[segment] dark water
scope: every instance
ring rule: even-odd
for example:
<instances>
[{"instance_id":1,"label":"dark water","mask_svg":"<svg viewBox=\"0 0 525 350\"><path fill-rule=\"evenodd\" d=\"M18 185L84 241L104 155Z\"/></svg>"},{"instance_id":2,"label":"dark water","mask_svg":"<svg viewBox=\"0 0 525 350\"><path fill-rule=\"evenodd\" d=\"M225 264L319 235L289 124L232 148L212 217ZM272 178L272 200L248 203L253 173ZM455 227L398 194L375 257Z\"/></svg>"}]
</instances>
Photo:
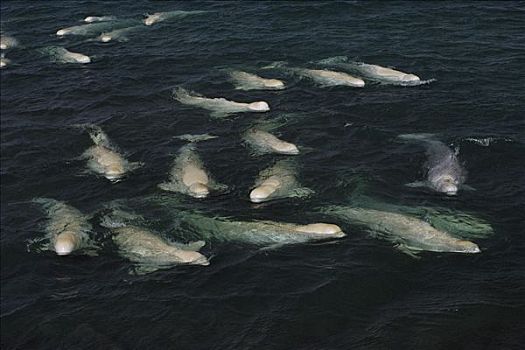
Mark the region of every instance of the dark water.
<instances>
[{"instance_id":1,"label":"dark water","mask_svg":"<svg viewBox=\"0 0 525 350\"><path fill-rule=\"evenodd\" d=\"M300 3L91 2L87 1L1 2L1 30L19 39L21 47L6 52L13 65L1 71L1 344L3 349L163 349L516 349L525 344L524 171L525 133L524 113L525 9L523 3L382 2ZM221 137L199 145L204 162L218 180L233 187L229 193L200 202L187 200L187 204L243 219L260 218L291 222L328 221L314 210L326 204L348 204L354 188L352 178L366 179L369 194L391 204L441 206L471 212L493 224L494 235L476 240L483 253L475 255L425 253L417 260L398 251L388 242L374 239L361 229L336 221L349 235L333 244L303 244L262 252L248 245L209 243L203 253L213 256L210 267L180 266L143 276L128 275L130 264L109 247L97 257L79 256L60 258L49 252L27 251L27 240L44 235L45 215L30 199L49 196L69 203L86 213L97 213L106 201L158 194L157 184L164 181L175 152L185 143L172 136L209 132ZM282 59L295 67L339 54L361 61L395 67L436 82L414 87L369 84L364 89L326 88L273 71L265 75L284 78L290 88L277 92L235 90L218 68L254 69ZM285 200L256 209L246 199L257 173L277 157L252 157L241 141L239 134L259 120L284 117L285 123L279 130L281 136L306 150L299 156L302 183L317 192L308 200ZM459 148L459 156L469 173L467 183L476 189L451 198L402 186L423 177L423 148L396 142L398 133L434 132L445 142ZM146 12L178 10L210 10L212 12L152 26L131 35L129 42L103 44L74 36L59 39L54 34L58 29L76 24L88 14L138 18ZM131 161L145 161L145 166L117 184L84 172L86 163L75 158L92 144L86 133L70 125L89 122L100 125ZM180 85L208 96L221 96L238 101L267 100L273 110L263 115L242 114L223 120L211 120L206 111L178 104L171 97L171 88ZM56 65L36 53L38 47L58 45L93 56L91 65ZM142 212L156 231L166 232L170 218ZM486 146L466 139L491 140Z\"/></svg>"}]
</instances>

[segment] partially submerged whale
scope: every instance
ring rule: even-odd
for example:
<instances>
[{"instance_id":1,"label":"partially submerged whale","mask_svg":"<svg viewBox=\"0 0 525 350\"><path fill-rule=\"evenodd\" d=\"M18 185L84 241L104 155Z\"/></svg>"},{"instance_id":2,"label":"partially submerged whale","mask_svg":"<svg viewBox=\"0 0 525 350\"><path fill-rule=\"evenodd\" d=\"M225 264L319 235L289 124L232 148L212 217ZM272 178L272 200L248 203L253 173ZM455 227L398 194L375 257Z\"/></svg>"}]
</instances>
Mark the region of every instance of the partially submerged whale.
<instances>
[{"instance_id":1,"label":"partially submerged whale","mask_svg":"<svg viewBox=\"0 0 525 350\"><path fill-rule=\"evenodd\" d=\"M187 17L185 16L200 14L208 12L206 11L183 11L177 10L179 11L159 12L151 14L147 14L145 19L143 21L144 25L150 26L156 23L163 22L161 21Z\"/></svg>"},{"instance_id":2,"label":"partially submerged whale","mask_svg":"<svg viewBox=\"0 0 525 350\"><path fill-rule=\"evenodd\" d=\"M470 188L463 185L466 179L467 172L461 165L458 160L455 152L442 142L433 138L432 134L407 134L403 135L399 135L399 139L423 142L426 147L427 160L426 165L427 170L426 181L419 181L407 185L411 187L419 187L426 186L438 192L444 193L448 195L456 195L460 186Z\"/></svg>"},{"instance_id":3,"label":"partially submerged whale","mask_svg":"<svg viewBox=\"0 0 525 350\"><path fill-rule=\"evenodd\" d=\"M127 225L120 227L112 228L112 240L117 246L121 255L136 264L135 271L138 275L153 272L159 269L169 268L175 265L185 264L192 265L209 265L208 259L198 251L206 244L202 241L185 244L170 241L145 228L131 225Z\"/></svg>"},{"instance_id":4,"label":"partially submerged whale","mask_svg":"<svg viewBox=\"0 0 525 350\"><path fill-rule=\"evenodd\" d=\"M128 162L118 151L114 145L109 140L107 136L100 127L93 125L88 125L86 127L93 142L94 142L94 146L85 151L82 157L88 160L87 164L90 169L96 173L102 175L109 180L113 182L119 181L126 173L142 166L142 163L138 162Z\"/></svg>"},{"instance_id":5,"label":"partially submerged whale","mask_svg":"<svg viewBox=\"0 0 525 350\"><path fill-rule=\"evenodd\" d=\"M238 241L258 245L270 246L300 243L322 240L341 238L346 236L339 226L333 224L325 223L298 224L269 221L231 221L230 219L215 217L209 217L200 213L186 210L182 210L174 213L173 217L180 221L184 228L190 231L196 236L201 237L206 240L211 239L222 241Z\"/></svg>"},{"instance_id":6,"label":"partially submerged whale","mask_svg":"<svg viewBox=\"0 0 525 350\"><path fill-rule=\"evenodd\" d=\"M314 69L292 68L290 69L296 74L310 79L322 86L342 86L361 87L365 87L365 82L361 79L350 75L346 73L339 72L326 70Z\"/></svg>"},{"instance_id":7,"label":"partially submerged whale","mask_svg":"<svg viewBox=\"0 0 525 350\"><path fill-rule=\"evenodd\" d=\"M90 57L86 55L80 53L72 52L62 47L54 46L44 48L39 51L48 56L55 62L62 63L79 63L83 64L90 63L91 61Z\"/></svg>"},{"instance_id":8,"label":"partially submerged whale","mask_svg":"<svg viewBox=\"0 0 525 350\"><path fill-rule=\"evenodd\" d=\"M363 226L373 234L396 243L398 248L408 253L414 254L420 251L443 252L470 253L480 253L479 247L473 242L455 237L444 231L436 228L427 222L420 219L414 216L388 211L348 206L330 206L321 210L324 214L329 215L344 221L351 225L358 225Z\"/></svg>"},{"instance_id":9,"label":"partially submerged whale","mask_svg":"<svg viewBox=\"0 0 525 350\"><path fill-rule=\"evenodd\" d=\"M110 21L106 21L96 22L69 27L61 29L56 32L56 35L60 36L71 35L88 36L100 34L104 32L113 30L121 28L129 27L141 23L136 20L112 20Z\"/></svg>"},{"instance_id":10,"label":"partially submerged whale","mask_svg":"<svg viewBox=\"0 0 525 350\"><path fill-rule=\"evenodd\" d=\"M0 48L1 50L5 50L13 48L17 46L18 46L18 40L13 37L4 35L0 35Z\"/></svg>"},{"instance_id":11,"label":"partially submerged whale","mask_svg":"<svg viewBox=\"0 0 525 350\"><path fill-rule=\"evenodd\" d=\"M42 239L47 242L43 249L55 251L57 255L68 255L76 251L86 249L94 249L95 247L91 242L89 234L92 228L88 220L88 217L75 208L63 202L48 198L35 198L34 202L42 205L49 219L46 228L47 235Z\"/></svg>"},{"instance_id":12,"label":"partially submerged whale","mask_svg":"<svg viewBox=\"0 0 525 350\"><path fill-rule=\"evenodd\" d=\"M245 132L243 136L244 141L253 148L256 152L260 154L269 153L274 153L288 155L295 155L299 154L299 149L295 144L288 142L284 141L280 139L268 132L257 128L251 128Z\"/></svg>"},{"instance_id":13,"label":"partially submerged whale","mask_svg":"<svg viewBox=\"0 0 525 350\"><path fill-rule=\"evenodd\" d=\"M1 54L0 59L0 68L4 68L8 66L11 62L11 60L10 60L3 55L5 54Z\"/></svg>"},{"instance_id":14,"label":"partially submerged whale","mask_svg":"<svg viewBox=\"0 0 525 350\"><path fill-rule=\"evenodd\" d=\"M138 25L140 26L135 26L124 28L114 30L109 32L105 32L101 34L98 38L99 41L104 42L117 41L121 42L125 42L129 40L128 35L136 31L140 30L144 28L142 25Z\"/></svg>"},{"instance_id":15,"label":"partially submerged whale","mask_svg":"<svg viewBox=\"0 0 525 350\"><path fill-rule=\"evenodd\" d=\"M416 75L377 65L358 62L349 61L347 57L343 56L338 56L319 61L321 62L318 63L329 66L336 67L356 73L368 79L388 84L409 86L425 84L434 80L423 81Z\"/></svg>"},{"instance_id":16,"label":"partially submerged whale","mask_svg":"<svg viewBox=\"0 0 525 350\"><path fill-rule=\"evenodd\" d=\"M244 90L281 90L285 88L284 82L280 80L276 79L269 79L263 78L254 74L249 73L241 71L233 71L229 74L232 82L233 82L237 89Z\"/></svg>"},{"instance_id":17,"label":"partially submerged whale","mask_svg":"<svg viewBox=\"0 0 525 350\"><path fill-rule=\"evenodd\" d=\"M184 104L202 108L212 111L211 116L219 118L227 116L231 114L242 112L265 112L270 110L270 109L267 103L263 101L259 101L250 103L243 103L231 101L221 98L208 98L198 95L193 95L183 88L179 87L173 91L174 99Z\"/></svg>"},{"instance_id":18,"label":"partially submerged whale","mask_svg":"<svg viewBox=\"0 0 525 350\"><path fill-rule=\"evenodd\" d=\"M169 181L159 184L159 188L163 190L182 193L197 198L204 198L208 196L211 190L224 190L228 187L218 183L213 180L206 170L198 154L194 145L186 145L181 148L178 155L175 159L169 174Z\"/></svg>"},{"instance_id":19,"label":"partially submerged whale","mask_svg":"<svg viewBox=\"0 0 525 350\"><path fill-rule=\"evenodd\" d=\"M297 179L297 172L293 163L288 160L281 160L276 162L273 166L260 172L255 184L254 188L250 193L250 200L254 203L259 203L279 198L294 197L304 197L310 195L313 191L305 187L301 187Z\"/></svg>"},{"instance_id":20,"label":"partially submerged whale","mask_svg":"<svg viewBox=\"0 0 525 350\"><path fill-rule=\"evenodd\" d=\"M114 16L86 16L83 21L87 23L98 22L112 21L118 19Z\"/></svg>"}]
</instances>

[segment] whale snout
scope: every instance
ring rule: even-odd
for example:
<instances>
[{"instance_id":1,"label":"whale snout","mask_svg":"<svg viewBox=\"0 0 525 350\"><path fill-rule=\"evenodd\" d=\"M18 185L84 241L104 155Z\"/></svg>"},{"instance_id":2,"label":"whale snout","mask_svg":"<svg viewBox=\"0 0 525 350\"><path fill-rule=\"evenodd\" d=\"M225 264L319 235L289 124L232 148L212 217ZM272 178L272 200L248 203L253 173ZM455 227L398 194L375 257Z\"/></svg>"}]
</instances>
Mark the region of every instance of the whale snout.
<instances>
[{"instance_id":1,"label":"whale snout","mask_svg":"<svg viewBox=\"0 0 525 350\"><path fill-rule=\"evenodd\" d=\"M480 253L481 251L478 245L470 241L464 240L462 240L458 242L458 246L460 247L461 251L461 252L470 253Z\"/></svg>"},{"instance_id":2,"label":"whale snout","mask_svg":"<svg viewBox=\"0 0 525 350\"><path fill-rule=\"evenodd\" d=\"M270 109L268 103L267 103L263 101L257 101L259 102L254 102L249 104L248 107L249 110L258 112L262 112L269 111Z\"/></svg>"},{"instance_id":3,"label":"whale snout","mask_svg":"<svg viewBox=\"0 0 525 350\"><path fill-rule=\"evenodd\" d=\"M85 18L84 21L84 22L89 23L96 21L96 18L93 16L89 16Z\"/></svg>"},{"instance_id":4,"label":"whale snout","mask_svg":"<svg viewBox=\"0 0 525 350\"><path fill-rule=\"evenodd\" d=\"M77 61L80 63L90 63L91 61L90 57L88 56L83 55L79 57L78 56Z\"/></svg>"},{"instance_id":5,"label":"whale snout","mask_svg":"<svg viewBox=\"0 0 525 350\"><path fill-rule=\"evenodd\" d=\"M260 186L252 190L250 194L250 198L251 202L256 203L260 203L266 200L275 192L276 188L275 188L271 186Z\"/></svg>"},{"instance_id":6,"label":"whale snout","mask_svg":"<svg viewBox=\"0 0 525 350\"><path fill-rule=\"evenodd\" d=\"M199 182L193 184L189 187L190 195L196 198L204 198L208 196L209 194L209 188L204 184Z\"/></svg>"},{"instance_id":7,"label":"whale snout","mask_svg":"<svg viewBox=\"0 0 525 350\"><path fill-rule=\"evenodd\" d=\"M54 248L55 252L60 256L67 255L71 254L74 251L75 247L75 238L73 234L68 232L58 235L58 236L55 241Z\"/></svg>"},{"instance_id":8,"label":"whale snout","mask_svg":"<svg viewBox=\"0 0 525 350\"><path fill-rule=\"evenodd\" d=\"M413 74L406 74L402 76L402 80L405 82L419 82L420 80L421 79L417 76Z\"/></svg>"},{"instance_id":9,"label":"whale snout","mask_svg":"<svg viewBox=\"0 0 525 350\"><path fill-rule=\"evenodd\" d=\"M112 37L109 35L102 35L100 38L101 41L104 42L108 42L112 40Z\"/></svg>"},{"instance_id":10,"label":"whale snout","mask_svg":"<svg viewBox=\"0 0 525 350\"><path fill-rule=\"evenodd\" d=\"M282 154L295 155L300 154L299 150L295 144L287 142L283 142L276 145L274 146L275 150Z\"/></svg>"},{"instance_id":11,"label":"whale snout","mask_svg":"<svg viewBox=\"0 0 525 350\"><path fill-rule=\"evenodd\" d=\"M65 29L61 29L57 31L56 34L56 35L61 36L65 35L69 33L69 31Z\"/></svg>"},{"instance_id":12,"label":"whale snout","mask_svg":"<svg viewBox=\"0 0 525 350\"><path fill-rule=\"evenodd\" d=\"M265 84L267 86L265 87L276 89L284 89L285 87L284 83L280 80L276 79L268 79Z\"/></svg>"},{"instance_id":13,"label":"whale snout","mask_svg":"<svg viewBox=\"0 0 525 350\"><path fill-rule=\"evenodd\" d=\"M337 238L341 238L346 236L346 235L339 226L334 224L320 223L313 223L315 224L310 224L297 227L296 230L301 232L318 234L320 235L324 235Z\"/></svg>"}]
</instances>

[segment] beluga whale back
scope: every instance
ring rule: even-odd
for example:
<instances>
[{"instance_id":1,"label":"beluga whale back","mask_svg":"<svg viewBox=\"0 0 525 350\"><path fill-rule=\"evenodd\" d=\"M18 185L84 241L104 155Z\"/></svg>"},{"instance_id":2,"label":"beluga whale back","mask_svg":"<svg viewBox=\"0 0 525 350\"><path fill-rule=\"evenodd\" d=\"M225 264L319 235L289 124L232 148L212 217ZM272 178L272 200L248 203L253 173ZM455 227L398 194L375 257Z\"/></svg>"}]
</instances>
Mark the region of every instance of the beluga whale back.
<instances>
[{"instance_id":1,"label":"beluga whale back","mask_svg":"<svg viewBox=\"0 0 525 350\"><path fill-rule=\"evenodd\" d=\"M183 88L179 87L173 91L174 99L180 102L180 103L206 109L212 111L211 116L218 118L225 117L231 114L243 112L266 112L270 110L268 103L262 101L258 101L249 103L245 103L230 101L224 98L208 98L195 94L191 94Z\"/></svg>"}]
</instances>

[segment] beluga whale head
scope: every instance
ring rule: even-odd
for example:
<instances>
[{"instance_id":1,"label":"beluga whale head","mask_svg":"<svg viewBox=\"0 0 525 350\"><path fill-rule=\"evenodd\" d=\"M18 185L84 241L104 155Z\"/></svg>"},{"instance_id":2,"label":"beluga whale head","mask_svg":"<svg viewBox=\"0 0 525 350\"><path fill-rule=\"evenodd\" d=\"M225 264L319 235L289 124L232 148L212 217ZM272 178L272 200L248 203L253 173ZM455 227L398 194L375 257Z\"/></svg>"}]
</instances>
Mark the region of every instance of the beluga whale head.
<instances>
[{"instance_id":1,"label":"beluga whale head","mask_svg":"<svg viewBox=\"0 0 525 350\"><path fill-rule=\"evenodd\" d=\"M55 252L61 256L70 254L75 250L76 242L77 241L76 236L71 232L67 231L58 235L55 240L54 247Z\"/></svg>"},{"instance_id":2,"label":"beluga whale head","mask_svg":"<svg viewBox=\"0 0 525 350\"><path fill-rule=\"evenodd\" d=\"M402 81L407 82L419 82L420 80L421 79L417 76L413 74L404 74L401 78Z\"/></svg>"},{"instance_id":3,"label":"beluga whale head","mask_svg":"<svg viewBox=\"0 0 525 350\"><path fill-rule=\"evenodd\" d=\"M99 37L100 39L100 41L104 42L108 42L112 40L112 37L108 34L103 34Z\"/></svg>"},{"instance_id":4,"label":"beluga whale head","mask_svg":"<svg viewBox=\"0 0 525 350\"><path fill-rule=\"evenodd\" d=\"M446 194L450 196L453 196L457 194L458 190L457 182L455 180L452 176L449 175L441 177L438 182L436 187L438 191Z\"/></svg>"},{"instance_id":5,"label":"beluga whale head","mask_svg":"<svg viewBox=\"0 0 525 350\"><path fill-rule=\"evenodd\" d=\"M262 101L257 101L259 102L255 102L248 104L248 109L252 111L261 112L269 111L270 110L269 106L266 102Z\"/></svg>"},{"instance_id":6,"label":"beluga whale head","mask_svg":"<svg viewBox=\"0 0 525 350\"><path fill-rule=\"evenodd\" d=\"M189 187L190 195L196 198L204 198L208 196L209 194L209 189L205 184L198 182L196 182Z\"/></svg>"},{"instance_id":7,"label":"beluga whale head","mask_svg":"<svg viewBox=\"0 0 525 350\"><path fill-rule=\"evenodd\" d=\"M269 88L278 89L284 89L285 85L284 84L281 80L275 79L267 79L265 83L265 86Z\"/></svg>"},{"instance_id":8,"label":"beluga whale head","mask_svg":"<svg viewBox=\"0 0 525 350\"><path fill-rule=\"evenodd\" d=\"M312 223L314 224L309 224L296 227L295 230L299 232L314 234L324 236L328 238L341 238L347 236L340 227L334 224L320 223Z\"/></svg>"}]
</instances>

